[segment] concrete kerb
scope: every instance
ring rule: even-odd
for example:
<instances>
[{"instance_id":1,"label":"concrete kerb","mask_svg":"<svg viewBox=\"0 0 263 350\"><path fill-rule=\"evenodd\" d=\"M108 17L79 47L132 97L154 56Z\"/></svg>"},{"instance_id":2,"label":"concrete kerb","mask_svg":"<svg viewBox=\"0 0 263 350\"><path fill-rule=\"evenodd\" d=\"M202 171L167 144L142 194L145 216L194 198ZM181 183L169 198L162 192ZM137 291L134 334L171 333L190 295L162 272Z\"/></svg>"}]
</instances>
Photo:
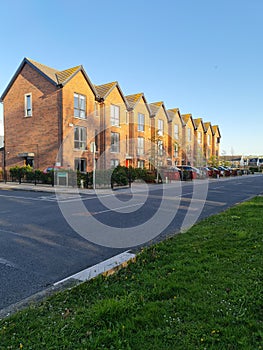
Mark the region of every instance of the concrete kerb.
<instances>
[{"instance_id":1,"label":"concrete kerb","mask_svg":"<svg viewBox=\"0 0 263 350\"><path fill-rule=\"evenodd\" d=\"M45 192L50 193L75 194L77 190L80 194L93 194L98 191L99 193L103 193L105 190L107 193L112 191L109 187L109 189L95 189L97 190L89 189L83 189L71 187L58 186L54 187L50 186L29 184L23 183L20 184L16 182L17 183L7 182L9 183L0 182L0 190L5 190L24 191ZM196 179L192 181L178 181L183 186L192 182L202 182L202 179ZM209 178L209 180L213 181L220 181L227 180L231 179L226 177L224 178ZM128 189L126 185L125 187L116 187L113 191L114 192L115 190ZM132 187L139 187L141 183L132 184ZM148 184L154 188L157 188L158 184ZM163 185L169 185L168 183Z\"/></svg>"},{"instance_id":2,"label":"concrete kerb","mask_svg":"<svg viewBox=\"0 0 263 350\"><path fill-rule=\"evenodd\" d=\"M79 272L54 283L45 289L26 298L1 310L0 311L0 320L8 317L27 307L31 306L36 305L45 299L57 292L63 291L67 289L71 289L76 286L80 284L88 281L100 275L108 276L113 274L123 268L127 267L129 262L135 262L137 256L129 251L126 251L117 255Z\"/></svg>"}]
</instances>

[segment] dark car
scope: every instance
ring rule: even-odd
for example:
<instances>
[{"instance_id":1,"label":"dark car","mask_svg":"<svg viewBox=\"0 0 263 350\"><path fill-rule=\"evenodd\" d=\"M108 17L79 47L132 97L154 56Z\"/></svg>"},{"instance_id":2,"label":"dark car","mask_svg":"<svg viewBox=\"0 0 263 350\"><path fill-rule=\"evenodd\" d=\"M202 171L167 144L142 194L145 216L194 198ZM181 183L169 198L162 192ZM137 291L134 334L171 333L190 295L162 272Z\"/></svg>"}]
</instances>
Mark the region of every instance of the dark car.
<instances>
[{"instance_id":1,"label":"dark car","mask_svg":"<svg viewBox=\"0 0 263 350\"><path fill-rule=\"evenodd\" d=\"M209 170L209 176L216 178L220 176L220 172L217 168L209 166L208 168Z\"/></svg>"},{"instance_id":2,"label":"dark car","mask_svg":"<svg viewBox=\"0 0 263 350\"><path fill-rule=\"evenodd\" d=\"M50 166L52 167L48 167L43 170L43 173L46 174L51 172L54 171L62 170L64 168L60 166L52 166L54 167Z\"/></svg>"},{"instance_id":3,"label":"dark car","mask_svg":"<svg viewBox=\"0 0 263 350\"><path fill-rule=\"evenodd\" d=\"M198 176L198 169L188 165L180 165L182 166L177 166L181 171L181 180L189 180L196 179Z\"/></svg>"},{"instance_id":4,"label":"dark car","mask_svg":"<svg viewBox=\"0 0 263 350\"><path fill-rule=\"evenodd\" d=\"M220 172L220 176L230 176L231 174L230 170L228 168L223 166L219 166L218 169Z\"/></svg>"}]
</instances>

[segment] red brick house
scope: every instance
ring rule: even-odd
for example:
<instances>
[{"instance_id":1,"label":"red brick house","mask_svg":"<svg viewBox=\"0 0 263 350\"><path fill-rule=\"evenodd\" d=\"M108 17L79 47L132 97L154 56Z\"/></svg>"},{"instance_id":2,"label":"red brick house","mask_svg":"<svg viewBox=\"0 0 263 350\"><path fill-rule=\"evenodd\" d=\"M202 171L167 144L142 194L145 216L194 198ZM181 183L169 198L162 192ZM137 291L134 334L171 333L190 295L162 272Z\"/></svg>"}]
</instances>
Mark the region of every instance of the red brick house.
<instances>
[{"instance_id":1,"label":"red brick house","mask_svg":"<svg viewBox=\"0 0 263 350\"><path fill-rule=\"evenodd\" d=\"M218 155L221 135L218 126L212 127L210 123L203 123L200 117L194 121L191 114L181 115L178 108L167 110L163 101L148 104L143 93L125 96L117 81L101 85L94 85L81 65L61 71L49 67L27 58L24 58L1 97L4 113L5 144L4 153L6 170L12 166L28 164L42 170L48 167L58 166L83 172L91 170L94 166L101 168L114 167L118 164L128 166L151 168L155 165L162 166L170 166L195 163L197 144L202 150L207 159L213 154ZM155 150L151 152L154 144Z\"/></svg>"},{"instance_id":2,"label":"red brick house","mask_svg":"<svg viewBox=\"0 0 263 350\"><path fill-rule=\"evenodd\" d=\"M5 148L7 168L14 165L30 164L39 169L43 169L61 162L59 151L63 141L69 133L74 133L75 162L79 161L79 166L86 167L81 162L84 153L88 152L86 144L87 138L91 139L94 135L86 135L86 131L92 133L89 129L85 130L87 122L93 121L93 115L96 102L101 100L82 66L77 66L63 71L59 71L25 58L22 62L2 95L1 100L4 104ZM73 164L60 164L66 166L73 166Z\"/></svg>"}]
</instances>

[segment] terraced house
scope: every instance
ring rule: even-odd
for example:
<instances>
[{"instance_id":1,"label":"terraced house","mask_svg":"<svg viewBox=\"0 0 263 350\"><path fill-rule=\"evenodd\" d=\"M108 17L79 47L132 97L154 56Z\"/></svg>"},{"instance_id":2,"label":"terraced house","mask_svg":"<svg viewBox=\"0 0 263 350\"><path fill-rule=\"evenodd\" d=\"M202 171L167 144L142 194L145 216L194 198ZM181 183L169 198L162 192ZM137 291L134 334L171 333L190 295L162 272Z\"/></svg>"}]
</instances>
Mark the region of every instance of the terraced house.
<instances>
[{"instance_id":1,"label":"terraced house","mask_svg":"<svg viewBox=\"0 0 263 350\"><path fill-rule=\"evenodd\" d=\"M193 118L191 114L181 115L179 108L166 109L164 102L148 103L143 93L124 95L117 81L98 85L93 84L84 69L81 65L61 71L52 68L27 58L24 58L1 97L1 101L4 105L5 165L7 169L12 166L27 164L42 170L56 165L68 169L78 170L84 172L91 170L94 166L105 169L119 165L152 168L159 166L169 167L182 164L190 164L196 166L204 166L210 157L219 155L221 134L217 125L213 125L209 122L203 123L202 118Z\"/></svg>"}]
</instances>

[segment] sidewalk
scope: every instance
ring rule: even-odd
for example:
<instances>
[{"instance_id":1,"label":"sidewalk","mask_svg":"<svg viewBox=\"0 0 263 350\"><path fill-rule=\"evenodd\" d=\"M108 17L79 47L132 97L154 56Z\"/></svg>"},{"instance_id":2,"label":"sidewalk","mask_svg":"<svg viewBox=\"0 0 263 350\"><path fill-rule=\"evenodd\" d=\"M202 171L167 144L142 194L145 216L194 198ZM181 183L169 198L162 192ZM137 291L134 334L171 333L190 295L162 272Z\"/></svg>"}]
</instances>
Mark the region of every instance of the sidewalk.
<instances>
[{"instance_id":1,"label":"sidewalk","mask_svg":"<svg viewBox=\"0 0 263 350\"><path fill-rule=\"evenodd\" d=\"M112 190L111 188L97 189L96 190L90 189L83 189L75 187L55 186L39 184L23 183L19 184L18 182L9 182L5 183L0 181L0 190L18 190L27 191L44 192L55 193L78 194L76 193L85 194L95 194L97 191L102 194L105 193L111 193L117 190L126 189L130 188L128 186L120 187L116 187ZM176 184L183 186L190 183L189 181L177 181L172 183L164 184L148 184L149 186L153 186L158 189L158 186ZM220 182L238 178L236 177L225 177L221 178L208 178L209 182L216 182L216 181ZM133 182L131 187L137 189L142 187L143 183ZM201 182L205 180L200 179L196 179L190 182ZM257 175L244 175L241 177L248 177L263 175L261 174Z\"/></svg>"},{"instance_id":2,"label":"sidewalk","mask_svg":"<svg viewBox=\"0 0 263 350\"><path fill-rule=\"evenodd\" d=\"M3 183L5 182L0 182L0 190L26 191L43 192L54 193L79 194L77 193L84 194L94 194L97 192L101 193L99 194L108 193L106 194L111 193L117 190L125 189L129 189L129 187L128 186L124 186L116 187L112 190L111 188L103 188L91 189L81 188L69 186L56 186L52 187L51 185L37 184L37 185L30 183L23 183L19 184L18 182L11 182ZM137 187L141 185L137 183L137 184L132 185Z\"/></svg>"},{"instance_id":3,"label":"sidewalk","mask_svg":"<svg viewBox=\"0 0 263 350\"><path fill-rule=\"evenodd\" d=\"M47 185L39 184L36 185L28 183L23 183L19 184L18 182L11 182L3 183L5 182L0 182L0 190L14 190L31 191L39 192L60 193L77 193L81 192L93 194L95 190L91 189L80 189L76 187L72 187L56 186L52 187L51 185Z\"/></svg>"}]
</instances>

